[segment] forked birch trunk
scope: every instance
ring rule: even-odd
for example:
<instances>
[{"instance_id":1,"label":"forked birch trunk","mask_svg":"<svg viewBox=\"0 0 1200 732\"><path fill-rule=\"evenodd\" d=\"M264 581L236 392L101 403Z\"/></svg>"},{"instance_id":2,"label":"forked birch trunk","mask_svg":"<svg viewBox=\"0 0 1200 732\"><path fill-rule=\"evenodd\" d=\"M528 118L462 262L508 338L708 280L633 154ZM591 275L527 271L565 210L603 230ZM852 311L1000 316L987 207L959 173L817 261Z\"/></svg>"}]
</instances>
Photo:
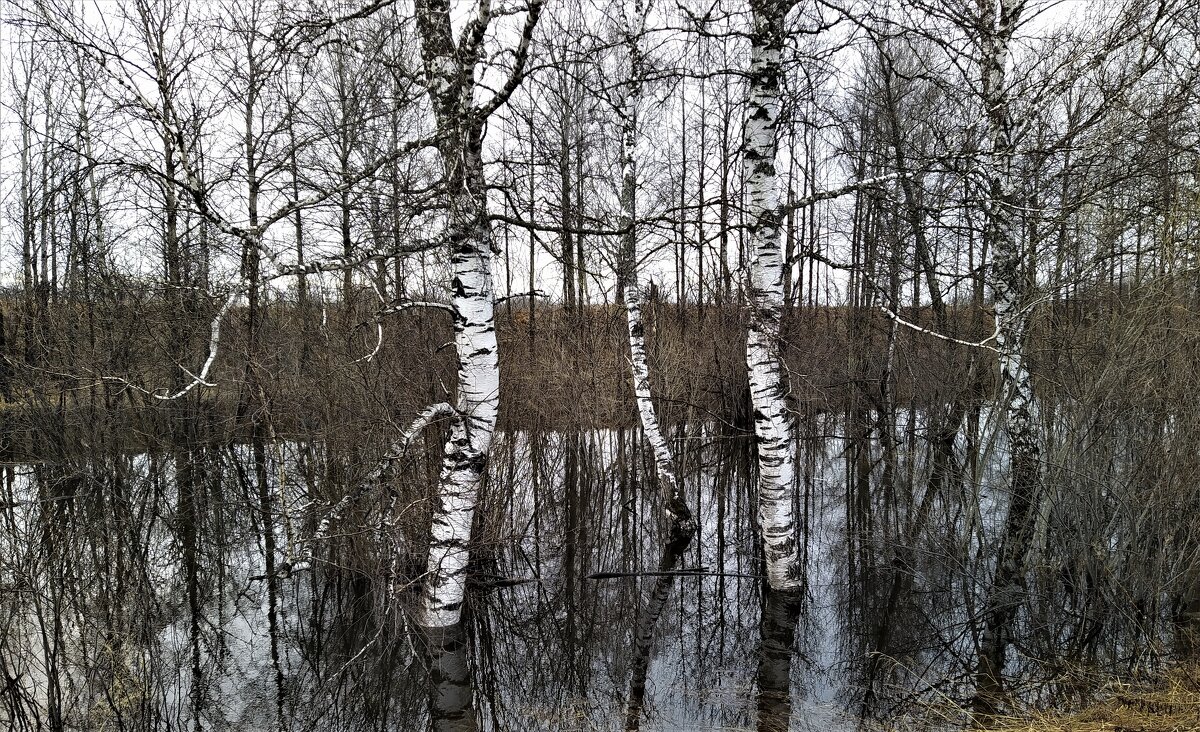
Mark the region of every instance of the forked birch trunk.
<instances>
[{"instance_id":1,"label":"forked birch trunk","mask_svg":"<svg viewBox=\"0 0 1200 732\"><path fill-rule=\"evenodd\" d=\"M787 3L777 0L756 0L751 3L753 14L748 106L744 131L744 161L747 190L751 256L748 290L749 320L746 355L754 417L759 472L758 487L759 524L763 539L769 586L778 592L801 588L801 577L793 511L793 494L795 486L795 446L793 417L788 405L789 379L781 348L781 322L784 306L784 263L780 240L782 216L776 167L777 135L780 101L781 56Z\"/></svg>"},{"instance_id":2,"label":"forked birch trunk","mask_svg":"<svg viewBox=\"0 0 1200 732\"><path fill-rule=\"evenodd\" d=\"M436 117L445 184L449 193L447 221L452 270L451 290L458 374L455 418L446 444L432 524L432 534L418 620L424 627L443 628L459 623L465 593L471 530L480 483L484 475L498 413L499 365L493 315L492 234L488 216L481 150L485 116L474 107L475 73L487 19L486 4L482 4L477 38L471 25L463 31L464 38L458 43L453 37L448 3L443 0L420 0L415 7L429 94Z\"/></svg>"}]
</instances>

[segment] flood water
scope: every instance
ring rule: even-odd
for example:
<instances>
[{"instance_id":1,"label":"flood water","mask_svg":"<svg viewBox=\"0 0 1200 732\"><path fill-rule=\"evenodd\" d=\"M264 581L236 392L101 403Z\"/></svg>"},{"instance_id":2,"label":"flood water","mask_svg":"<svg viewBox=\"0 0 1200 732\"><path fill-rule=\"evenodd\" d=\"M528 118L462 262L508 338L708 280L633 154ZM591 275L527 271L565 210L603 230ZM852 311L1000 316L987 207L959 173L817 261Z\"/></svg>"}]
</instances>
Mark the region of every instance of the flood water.
<instances>
[{"instance_id":1,"label":"flood water","mask_svg":"<svg viewBox=\"0 0 1200 732\"><path fill-rule=\"evenodd\" d=\"M677 461L699 530L667 575L657 575L667 539L649 456L635 430L498 434L474 532L473 574L462 626L430 636L411 622L425 559L437 446L409 452L379 469L381 450L292 439L215 443L194 436L178 447L146 452L89 448L51 462L20 462L4 466L0 543L0 721L15 730L421 730L854 730L892 724L924 729L959 724L970 692L977 632L971 609L981 603L1003 500L1003 448L959 436L960 469L953 489L923 501L928 482L925 445L914 436L885 467L878 445L848 439L844 418L811 419L800 445L801 489L797 494L808 587L800 603L765 592L755 527L751 444L706 425L676 431ZM1047 592L1023 614L1008 672L1030 697L1070 693L1040 680L1053 674L1028 660L1041 647L1071 649L1072 660L1114 665L1160 652L1167 626L1165 611L1088 626L1096 606L1079 604L1097 590L1051 574ZM350 508L319 546L308 540L327 508L350 492ZM656 592L666 597L656 623L645 623ZM286 567L310 555L313 569L290 573ZM636 653L639 632L650 639L648 656Z\"/></svg>"}]
</instances>

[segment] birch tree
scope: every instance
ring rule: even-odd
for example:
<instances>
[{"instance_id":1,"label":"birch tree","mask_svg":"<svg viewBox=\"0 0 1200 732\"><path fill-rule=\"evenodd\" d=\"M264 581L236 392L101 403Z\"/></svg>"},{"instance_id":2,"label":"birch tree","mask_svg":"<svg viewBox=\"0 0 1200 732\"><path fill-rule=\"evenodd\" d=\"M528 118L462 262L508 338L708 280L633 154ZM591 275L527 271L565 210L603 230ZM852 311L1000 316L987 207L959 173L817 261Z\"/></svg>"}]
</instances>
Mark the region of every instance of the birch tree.
<instances>
[{"instance_id":1,"label":"birch tree","mask_svg":"<svg viewBox=\"0 0 1200 732\"><path fill-rule=\"evenodd\" d=\"M425 627L449 627L459 622L465 594L471 529L480 483L485 473L499 406L499 363L493 311L492 238L482 154L487 118L505 102L521 81L532 35L542 8L541 0L530 2L511 71L499 90L486 100L480 99L482 89L477 78L484 60L484 40L493 16L490 0L482 0L456 40L453 32L449 0L417 0L415 10L429 98L435 117L447 207L446 232L452 263L451 297L458 368L457 399L453 407L449 439L446 443L418 621Z\"/></svg>"},{"instance_id":2,"label":"birch tree","mask_svg":"<svg viewBox=\"0 0 1200 732\"><path fill-rule=\"evenodd\" d=\"M1015 619L1025 600L1024 582L1030 559L1040 503L1050 510L1044 481L1043 428L1029 362L1030 316L1036 300L1038 230L1041 224L1036 207L1026 211L1031 184L1021 180L1021 163L1041 156L1070 155L1080 136L1107 117L1115 101L1159 62L1159 23L1170 14L1170 3L1164 1L1148 8L1129 6L1120 8L1109 28L1067 39L1067 58L1036 86L1030 84L1031 74L1015 67L1018 29L1037 14L1026 0L995 0L981 4L972 33L979 74L978 101L984 116L982 157L979 161L984 245L990 249L989 278L992 290L1004 431L1008 444L1010 491L992 578L983 609L974 708L984 721L995 715L1001 700L1003 671ZM1098 99L1083 112L1072 109L1067 130L1057 134L1037 129L1051 114L1057 99L1093 69L1116 65L1120 70L1091 81L1099 88ZM1082 202L1065 196L1059 203L1063 215L1078 208ZM1050 139L1037 139L1035 132Z\"/></svg>"},{"instance_id":3,"label":"birch tree","mask_svg":"<svg viewBox=\"0 0 1200 732\"><path fill-rule=\"evenodd\" d=\"M1020 603L1020 584L1024 569L1029 513L1036 499L1040 474L1040 447L1033 385L1024 349L1028 325L1023 247L1014 224L1014 211L1018 203L1014 189L1015 158L1013 121L1009 104L1008 74L1013 36L1026 4L1021 0L1000 0L981 6L979 45L982 103L986 118L986 151L983 163L986 177L985 234L993 253L991 265L1001 386L1004 396L1004 424L1009 446L1011 494L992 587L986 604L977 675L976 709L987 714L994 713L1011 623Z\"/></svg>"},{"instance_id":4,"label":"birch tree","mask_svg":"<svg viewBox=\"0 0 1200 732\"><path fill-rule=\"evenodd\" d=\"M646 348L646 328L642 313L644 293L639 276L640 249L636 207L638 187L638 120L645 74L642 38L646 31L648 8L641 0L621 1L621 17L629 69L629 77L619 101L621 125L621 150L620 229L623 233L618 277L625 307L629 350L630 370L639 418L645 437L653 452L656 474L664 507L674 532L690 537L695 530L695 522L685 500L676 472L672 451L661 429L653 399Z\"/></svg>"},{"instance_id":5,"label":"birch tree","mask_svg":"<svg viewBox=\"0 0 1200 732\"><path fill-rule=\"evenodd\" d=\"M781 329L784 306L784 258L781 249L782 210L776 166L780 104L781 60L785 37L784 22L789 6L787 0L751 0L752 24L750 34L749 96L743 136L749 238L751 248L747 292L749 315L746 356L754 418L758 464L758 513L770 588L782 591L798 590L802 585L793 509L795 481L795 424L788 404L789 380L781 349Z\"/></svg>"},{"instance_id":6,"label":"birch tree","mask_svg":"<svg viewBox=\"0 0 1200 732\"><path fill-rule=\"evenodd\" d=\"M626 730L639 730L649 663L649 652L657 625L674 583L671 572L682 557L696 530L696 522L686 502L676 469L672 449L662 431L653 399L646 347L646 328L642 313L644 298L639 275L639 230L637 220L639 111L643 102L642 95L646 69L642 41L647 29L648 6L641 0L620 0L621 21L628 67L628 77L618 102L621 125L621 175L619 228L623 231L618 263L618 288L622 288L628 336L630 372L642 431L652 451L661 504L669 522L669 535L657 569L664 574L656 580L644 606L634 633L634 653L626 718Z\"/></svg>"}]
</instances>

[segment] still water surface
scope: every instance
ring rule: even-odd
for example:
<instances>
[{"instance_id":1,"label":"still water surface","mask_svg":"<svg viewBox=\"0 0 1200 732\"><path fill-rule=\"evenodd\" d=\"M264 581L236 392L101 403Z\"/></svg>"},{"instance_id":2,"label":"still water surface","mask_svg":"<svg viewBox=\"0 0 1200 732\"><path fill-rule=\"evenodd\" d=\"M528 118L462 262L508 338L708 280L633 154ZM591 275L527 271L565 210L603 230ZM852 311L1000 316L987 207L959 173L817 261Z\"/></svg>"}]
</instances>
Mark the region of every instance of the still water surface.
<instances>
[{"instance_id":1,"label":"still water surface","mask_svg":"<svg viewBox=\"0 0 1200 732\"><path fill-rule=\"evenodd\" d=\"M410 623L424 557L434 456L408 455L380 475L363 452L314 443L201 444L136 455L121 452L5 468L0 595L5 689L0 717L15 729L66 729L415 730L427 728L505 730L853 730L915 714L927 719L966 697L972 647L964 603L979 594L979 560L967 537L994 530L988 483L999 479L999 465L976 467L975 517L962 500L935 500L926 532L903 573L887 569L923 478L921 460L902 458L887 486L881 485L877 448L851 445L832 419L801 445L802 487L797 499L805 528L808 587L801 605L764 594L754 528L750 444L701 427L676 435L677 461L700 529L675 565L691 574L656 578L666 539L648 458L634 431L500 434L476 529L475 575L463 626L432 639ZM305 543L331 502L365 485L322 547ZM651 636L644 693L632 675L639 629ZM645 608L656 589L667 594L662 614L647 632ZM308 546L315 569L289 575L284 563L302 558Z\"/></svg>"}]
</instances>

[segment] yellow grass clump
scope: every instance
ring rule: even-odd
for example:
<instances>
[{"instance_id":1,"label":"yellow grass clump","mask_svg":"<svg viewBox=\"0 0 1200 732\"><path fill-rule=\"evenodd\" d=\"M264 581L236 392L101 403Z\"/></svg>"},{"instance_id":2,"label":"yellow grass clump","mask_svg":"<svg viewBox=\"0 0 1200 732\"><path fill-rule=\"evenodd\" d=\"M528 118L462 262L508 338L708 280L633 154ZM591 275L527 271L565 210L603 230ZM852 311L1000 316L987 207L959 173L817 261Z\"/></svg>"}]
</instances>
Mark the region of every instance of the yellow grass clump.
<instances>
[{"instance_id":1,"label":"yellow grass clump","mask_svg":"<svg viewBox=\"0 0 1200 732\"><path fill-rule=\"evenodd\" d=\"M1050 711L1033 714L1021 719L1007 719L990 728L989 732L1200 732L1200 667L1174 667L1153 681L1142 684L1113 683L1106 686L1093 703L1075 712L1067 713Z\"/></svg>"}]
</instances>

